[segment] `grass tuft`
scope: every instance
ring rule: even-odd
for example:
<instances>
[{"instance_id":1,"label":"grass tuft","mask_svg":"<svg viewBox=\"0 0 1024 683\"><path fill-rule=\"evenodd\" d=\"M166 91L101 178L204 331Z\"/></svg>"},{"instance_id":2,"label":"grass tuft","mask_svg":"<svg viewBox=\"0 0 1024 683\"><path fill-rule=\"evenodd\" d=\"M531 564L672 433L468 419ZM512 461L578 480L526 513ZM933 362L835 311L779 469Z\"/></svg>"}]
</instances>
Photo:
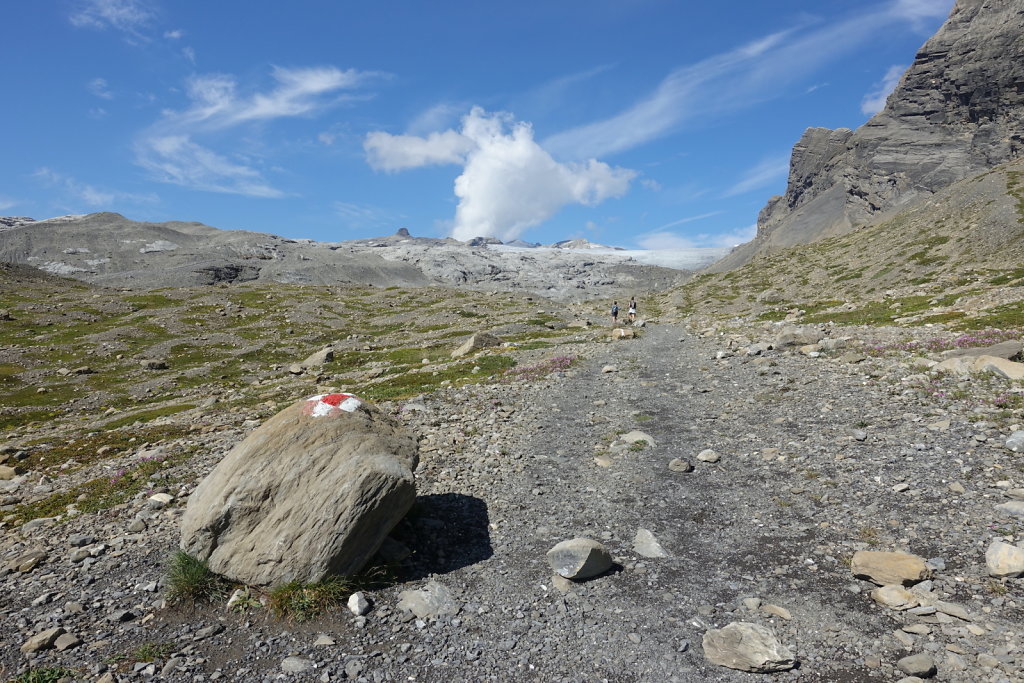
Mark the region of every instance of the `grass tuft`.
<instances>
[{"instance_id":1,"label":"grass tuft","mask_svg":"<svg viewBox=\"0 0 1024 683\"><path fill-rule=\"evenodd\" d=\"M339 606L355 591L353 581L344 577L330 577L320 582L308 584L292 582L274 588L269 595L269 608L276 617L296 622L304 622Z\"/></svg>"},{"instance_id":2,"label":"grass tuft","mask_svg":"<svg viewBox=\"0 0 1024 683\"><path fill-rule=\"evenodd\" d=\"M46 668L32 669L20 674L11 680L12 683L53 683L65 678L78 678L79 672L63 667L44 667Z\"/></svg>"},{"instance_id":3,"label":"grass tuft","mask_svg":"<svg viewBox=\"0 0 1024 683\"><path fill-rule=\"evenodd\" d=\"M209 602L227 595L228 585L224 579L210 570L206 563L195 558L182 551L176 551L170 560L167 577L167 598L170 603L190 603Z\"/></svg>"}]
</instances>

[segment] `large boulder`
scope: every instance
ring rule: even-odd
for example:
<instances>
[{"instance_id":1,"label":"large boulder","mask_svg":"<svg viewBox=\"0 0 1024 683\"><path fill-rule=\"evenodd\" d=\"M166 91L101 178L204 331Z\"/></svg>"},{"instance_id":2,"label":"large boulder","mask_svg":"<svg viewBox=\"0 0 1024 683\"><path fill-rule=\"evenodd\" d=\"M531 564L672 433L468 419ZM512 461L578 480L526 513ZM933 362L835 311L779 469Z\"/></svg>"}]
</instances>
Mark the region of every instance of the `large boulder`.
<instances>
[{"instance_id":1,"label":"large boulder","mask_svg":"<svg viewBox=\"0 0 1024 683\"><path fill-rule=\"evenodd\" d=\"M329 574L348 575L359 572L415 501L414 470L418 462L416 438L379 410L349 394L327 394L300 401L278 413L231 450L190 496L181 524L181 549L208 564L212 571L249 585L274 585L292 581L317 582Z\"/></svg>"}]
</instances>

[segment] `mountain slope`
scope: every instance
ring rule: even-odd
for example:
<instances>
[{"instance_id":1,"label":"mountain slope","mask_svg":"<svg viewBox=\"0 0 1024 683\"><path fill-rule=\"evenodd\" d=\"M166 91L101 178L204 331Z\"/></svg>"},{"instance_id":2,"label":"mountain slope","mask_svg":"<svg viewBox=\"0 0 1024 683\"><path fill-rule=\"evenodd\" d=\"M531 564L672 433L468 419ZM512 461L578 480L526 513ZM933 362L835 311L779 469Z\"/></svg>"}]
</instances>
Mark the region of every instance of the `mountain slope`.
<instances>
[{"instance_id":1,"label":"mountain slope","mask_svg":"<svg viewBox=\"0 0 1024 683\"><path fill-rule=\"evenodd\" d=\"M944 26L924 45L882 111L857 130L809 128L793 150L786 194L772 198L758 216L758 236L712 267L722 272L746 263L758 252L812 242L891 218L899 209L923 200L955 182L1021 156L1024 143L1024 0L958 0Z\"/></svg>"},{"instance_id":2,"label":"mountain slope","mask_svg":"<svg viewBox=\"0 0 1024 683\"><path fill-rule=\"evenodd\" d=\"M816 314L823 320L855 320L882 324L903 318L912 323L942 322L959 326L985 317L989 324L1002 327L1024 326L1024 160L1016 160L959 182L877 224L809 244L753 254L749 262L728 272L700 274L673 294L674 308L682 312L759 315L774 320L797 308Z\"/></svg>"}]
</instances>

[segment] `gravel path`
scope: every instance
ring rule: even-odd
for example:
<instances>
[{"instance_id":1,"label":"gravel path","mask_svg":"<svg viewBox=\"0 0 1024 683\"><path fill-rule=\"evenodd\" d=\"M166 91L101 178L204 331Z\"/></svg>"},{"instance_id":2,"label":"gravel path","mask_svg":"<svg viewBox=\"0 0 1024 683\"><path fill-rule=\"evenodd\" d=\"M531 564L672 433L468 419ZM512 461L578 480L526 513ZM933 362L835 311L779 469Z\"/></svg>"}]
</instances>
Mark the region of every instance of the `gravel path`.
<instances>
[{"instance_id":1,"label":"gravel path","mask_svg":"<svg viewBox=\"0 0 1024 683\"><path fill-rule=\"evenodd\" d=\"M539 380L449 389L396 406L396 415L421 436L420 499L393 536L411 551L393 587L367 593L374 607L364 618L340 612L303 625L277 622L258 609L241 615L220 607L161 610L161 552L176 545L178 506L151 516L146 534L126 534L124 528L146 504L144 500L104 517L80 516L24 544L45 545L53 558L45 572L7 573L0 608L13 628L0 637L1 660L11 674L30 662L82 666L88 681L110 673L118 680L144 680L155 674L169 680L331 680L746 681L759 676L714 666L703 658L703 632L740 620L768 626L801 662L799 668L772 677L797 681L898 681L897 660L915 652L931 656L941 681L1022 681L1024 616L1021 579L995 582L986 577L984 551L993 538L1021 539L1020 524L992 510L1007 491L1024 486L1021 456L1002 447L1010 427L991 422L971 403L939 405L901 380L918 371L899 359L870 359L858 364L777 351L746 355L753 341L666 324L648 326L640 340L563 347L582 358L570 369ZM871 584L853 578L847 564L855 550L906 550L929 560L936 577L917 588L942 608L898 613L870 600ZM578 584L554 577L544 555L554 544L579 535L602 541L616 561L611 572ZM448 595L454 615L419 618L398 608L401 592L435 586ZM65 652L43 651L27 659L16 650L28 636L59 624L86 642ZM62 558L73 534L88 532L120 554L101 553L88 569ZM110 664L109 652L124 652L145 642L168 644L156 662ZM242 433L226 432L192 463L197 480ZM651 557L651 543L634 545L641 529L662 546L665 557ZM629 445L633 430L646 432L654 445ZM124 608L135 611L124 623L115 618ZM76 613L66 601L85 604Z\"/></svg>"}]
</instances>

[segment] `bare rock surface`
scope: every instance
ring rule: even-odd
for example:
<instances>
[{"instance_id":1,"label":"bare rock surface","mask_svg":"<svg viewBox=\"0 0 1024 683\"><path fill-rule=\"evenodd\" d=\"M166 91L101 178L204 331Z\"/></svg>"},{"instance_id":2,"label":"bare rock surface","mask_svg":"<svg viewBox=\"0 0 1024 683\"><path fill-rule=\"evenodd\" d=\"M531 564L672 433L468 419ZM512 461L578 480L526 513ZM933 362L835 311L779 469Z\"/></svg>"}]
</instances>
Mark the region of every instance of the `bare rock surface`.
<instances>
[{"instance_id":1,"label":"bare rock surface","mask_svg":"<svg viewBox=\"0 0 1024 683\"><path fill-rule=\"evenodd\" d=\"M412 471L418 462L415 439L374 407L348 394L330 394L299 401L269 420L233 449L193 491L182 521L181 549L209 564L212 570L233 580L257 586L278 585L294 581L317 582L329 574L351 575L361 570L416 498Z\"/></svg>"},{"instance_id":2,"label":"bare rock surface","mask_svg":"<svg viewBox=\"0 0 1024 683\"><path fill-rule=\"evenodd\" d=\"M769 629L761 625L743 622L733 622L722 628L708 630L703 637L703 647L706 658L714 664L738 670L759 673L769 673L792 669L797 663L789 649L782 645Z\"/></svg>"},{"instance_id":3,"label":"bare rock surface","mask_svg":"<svg viewBox=\"0 0 1024 683\"><path fill-rule=\"evenodd\" d=\"M758 236L714 266L725 271L747 262L757 251L810 242L850 231L958 181L1022 156L1021 137L1024 132L1024 100L1019 86L1024 53L1019 37L1024 29L1024 20L1018 0L958 0L942 28L924 44L881 111L857 130L808 128L793 149L786 194L771 199L758 216Z\"/></svg>"}]
</instances>

